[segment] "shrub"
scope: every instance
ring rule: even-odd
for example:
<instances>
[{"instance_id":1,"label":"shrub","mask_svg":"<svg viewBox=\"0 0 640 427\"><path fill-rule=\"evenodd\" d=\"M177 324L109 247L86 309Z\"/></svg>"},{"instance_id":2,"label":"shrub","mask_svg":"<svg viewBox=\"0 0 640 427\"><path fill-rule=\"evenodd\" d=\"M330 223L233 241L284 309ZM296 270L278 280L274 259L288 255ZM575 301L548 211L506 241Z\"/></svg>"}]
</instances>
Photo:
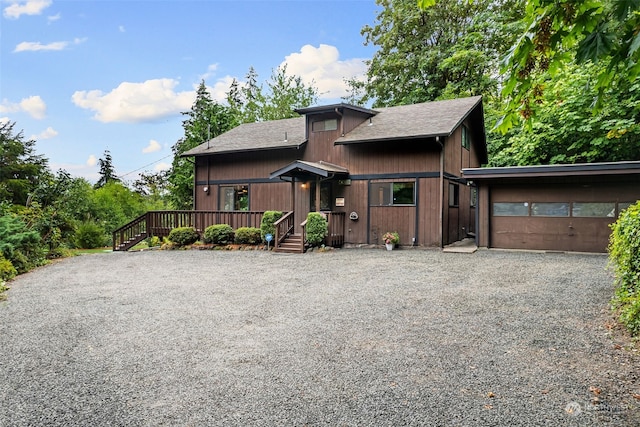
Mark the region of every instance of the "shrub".
<instances>
[{"instance_id":1,"label":"shrub","mask_svg":"<svg viewBox=\"0 0 640 427\"><path fill-rule=\"evenodd\" d=\"M0 283L7 281L11 279L17 275L17 271L11 262L5 258L0 254Z\"/></svg>"},{"instance_id":2,"label":"shrub","mask_svg":"<svg viewBox=\"0 0 640 427\"><path fill-rule=\"evenodd\" d=\"M204 236L204 240L206 243L221 244L226 244L233 243L234 239L234 232L231 226L226 224L218 224L209 226L205 229Z\"/></svg>"},{"instance_id":3,"label":"shrub","mask_svg":"<svg viewBox=\"0 0 640 427\"><path fill-rule=\"evenodd\" d=\"M612 232L608 249L609 255L609 267L614 271L616 289L612 304L619 313L619 319L629 330L634 335L640 335L640 202L638 202L621 213L617 221L611 225Z\"/></svg>"},{"instance_id":4,"label":"shrub","mask_svg":"<svg viewBox=\"0 0 640 427\"><path fill-rule=\"evenodd\" d=\"M240 244L248 244L255 245L260 243L262 239L261 236L261 231L259 228L249 227L242 227L237 229L235 233L235 237L234 242Z\"/></svg>"},{"instance_id":5,"label":"shrub","mask_svg":"<svg viewBox=\"0 0 640 427\"><path fill-rule=\"evenodd\" d=\"M18 217L9 214L0 217L0 254L5 258L10 261L19 274L24 273L35 267L45 263L45 250L43 246L41 237L36 231L28 229L25 223Z\"/></svg>"},{"instance_id":6,"label":"shrub","mask_svg":"<svg viewBox=\"0 0 640 427\"><path fill-rule=\"evenodd\" d=\"M324 240L328 233L328 224L326 218L322 214L315 212L310 212L307 217L306 230L306 234L308 243L312 246L319 246Z\"/></svg>"},{"instance_id":7,"label":"shrub","mask_svg":"<svg viewBox=\"0 0 640 427\"><path fill-rule=\"evenodd\" d=\"M171 230L167 240L174 243L179 246L183 246L190 245L196 242L199 238L197 231L192 227L179 227Z\"/></svg>"},{"instance_id":8,"label":"shrub","mask_svg":"<svg viewBox=\"0 0 640 427\"><path fill-rule=\"evenodd\" d=\"M158 247L162 245L162 243L163 243L161 238L157 236L152 236L151 238L147 239L148 241L148 246L151 247Z\"/></svg>"},{"instance_id":9,"label":"shrub","mask_svg":"<svg viewBox=\"0 0 640 427\"><path fill-rule=\"evenodd\" d=\"M266 242L265 236L268 234L275 236L275 228L274 223L278 221L283 215L283 213L279 211L266 211L262 217L260 230L261 232L261 239Z\"/></svg>"},{"instance_id":10,"label":"shrub","mask_svg":"<svg viewBox=\"0 0 640 427\"><path fill-rule=\"evenodd\" d=\"M86 249L91 249L105 246L107 239L104 229L98 224L92 221L85 221L78 226L75 233L74 239L76 247Z\"/></svg>"}]
</instances>

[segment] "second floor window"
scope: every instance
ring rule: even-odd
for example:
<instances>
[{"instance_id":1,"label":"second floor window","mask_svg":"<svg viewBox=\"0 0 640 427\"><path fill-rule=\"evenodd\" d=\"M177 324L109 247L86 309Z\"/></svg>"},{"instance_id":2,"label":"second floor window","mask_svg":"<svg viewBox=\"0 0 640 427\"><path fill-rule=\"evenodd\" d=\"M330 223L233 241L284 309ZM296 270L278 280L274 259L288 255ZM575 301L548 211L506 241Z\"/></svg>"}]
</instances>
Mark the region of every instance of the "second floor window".
<instances>
[{"instance_id":1,"label":"second floor window","mask_svg":"<svg viewBox=\"0 0 640 427\"><path fill-rule=\"evenodd\" d=\"M338 122L337 124L337 119L329 119L325 120L315 121L312 124L312 131L315 132L326 131L337 130Z\"/></svg>"}]
</instances>

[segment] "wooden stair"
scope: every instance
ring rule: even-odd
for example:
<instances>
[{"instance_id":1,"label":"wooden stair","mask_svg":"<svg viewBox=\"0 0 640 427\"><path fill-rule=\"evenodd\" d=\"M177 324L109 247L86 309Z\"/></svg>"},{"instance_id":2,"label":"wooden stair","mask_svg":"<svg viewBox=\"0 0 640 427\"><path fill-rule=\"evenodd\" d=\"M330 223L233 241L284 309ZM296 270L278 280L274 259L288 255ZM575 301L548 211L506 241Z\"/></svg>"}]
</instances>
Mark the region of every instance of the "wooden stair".
<instances>
[{"instance_id":1,"label":"wooden stair","mask_svg":"<svg viewBox=\"0 0 640 427\"><path fill-rule=\"evenodd\" d=\"M142 241L147 238L147 233L141 233L143 234L138 234L133 236L121 243L115 246L114 251L127 251Z\"/></svg>"},{"instance_id":2,"label":"wooden stair","mask_svg":"<svg viewBox=\"0 0 640 427\"><path fill-rule=\"evenodd\" d=\"M292 253L299 254L304 253L304 247L301 234L290 234L282 241L274 251L280 253Z\"/></svg>"}]
</instances>

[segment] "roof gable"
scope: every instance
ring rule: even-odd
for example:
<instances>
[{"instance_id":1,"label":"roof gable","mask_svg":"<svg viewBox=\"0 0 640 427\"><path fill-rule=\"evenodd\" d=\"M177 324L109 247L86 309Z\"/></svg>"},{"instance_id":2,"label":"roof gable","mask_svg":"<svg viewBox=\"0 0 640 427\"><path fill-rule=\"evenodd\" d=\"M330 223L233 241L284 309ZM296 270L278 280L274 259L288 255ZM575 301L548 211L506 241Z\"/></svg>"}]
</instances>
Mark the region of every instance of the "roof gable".
<instances>
[{"instance_id":1,"label":"roof gable","mask_svg":"<svg viewBox=\"0 0 640 427\"><path fill-rule=\"evenodd\" d=\"M378 108L378 114L360 125L352 131L336 140L336 144L346 144L388 140L437 137L438 136L450 136L455 130L476 107L481 104L481 96L471 97L391 107Z\"/></svg>"}]
</instances>

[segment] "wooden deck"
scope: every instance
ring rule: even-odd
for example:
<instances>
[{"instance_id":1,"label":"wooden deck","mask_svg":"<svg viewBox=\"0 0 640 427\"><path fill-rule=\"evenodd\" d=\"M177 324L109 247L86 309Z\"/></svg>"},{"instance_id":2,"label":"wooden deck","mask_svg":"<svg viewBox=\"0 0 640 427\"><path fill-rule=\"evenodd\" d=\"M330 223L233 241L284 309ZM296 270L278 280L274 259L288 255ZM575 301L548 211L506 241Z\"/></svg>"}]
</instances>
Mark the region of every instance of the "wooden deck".
<instances>
[{"instance_id":1,"label":"wooden deck","mask_svg":"<svg viewBox=\"0 0 640 427\"><path fill-rule=\"evenodd\" d=\"M154 236L162 238L167 237L173 228L182 227L193 227L201 234L208 226L218 224L229 224L234 230L241 227L251 227L260 228L264 211L193 211L149 211L113 232L113 251L126 251L147 238ZM295 241L300 250L294 251L300 253L304 252L305 244L304 235L299 239L293 235L293 211L285 214L281 220L276 223L276 234L274 241L274 249L278 250L285 240L289 240L287 247L291 247L291 243ZM329 231L325 244L329 246L342 246L344 242L344 230L345 214L340 212L330 212L326 213L328 221Z\"/></svg>"}]
</instances>

